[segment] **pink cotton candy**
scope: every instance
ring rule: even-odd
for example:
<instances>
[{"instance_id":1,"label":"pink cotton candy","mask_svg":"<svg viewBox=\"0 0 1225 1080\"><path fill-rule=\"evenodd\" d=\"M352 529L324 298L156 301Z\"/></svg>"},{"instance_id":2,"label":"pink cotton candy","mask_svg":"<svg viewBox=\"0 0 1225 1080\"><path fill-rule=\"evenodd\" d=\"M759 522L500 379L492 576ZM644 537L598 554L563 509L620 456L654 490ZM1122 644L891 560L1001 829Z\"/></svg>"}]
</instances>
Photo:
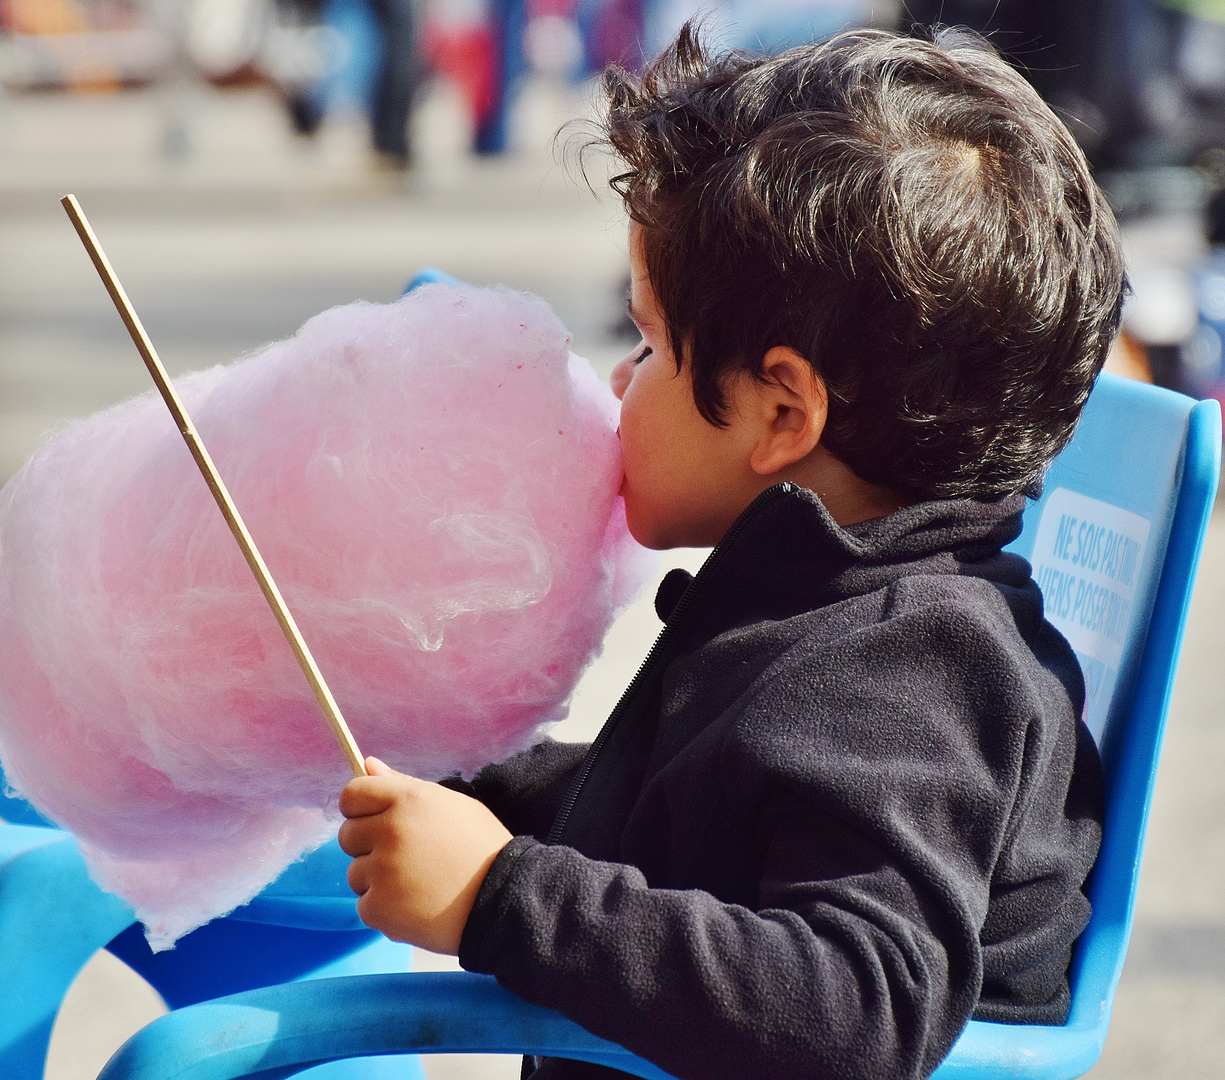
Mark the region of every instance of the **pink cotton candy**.
<instances>
[{"instance_id":1,"label":"pink cotton candy","mask_svg":"<svg viewBox=\"0 0 1225 1080\"><path fill-rule=\"evenodd\" d=\"M617 403L586 362L569 354L567 333L543 301L509 291L430 285L391 305L354 304L317 315L293 337L242 361L184 377L176 384L363 751L420 777L466 774L535 742L541 725L562 718L577 678L597 653L614 614L643 583L651 561L627 533L621 501ZM336 829L335 801L350 772L296 662L161 400L151 392L58 431L0 493L0 755L13 787L77 836L97 881L132 904L156 948L247 900Z\"/></svg>"}]
</instances>

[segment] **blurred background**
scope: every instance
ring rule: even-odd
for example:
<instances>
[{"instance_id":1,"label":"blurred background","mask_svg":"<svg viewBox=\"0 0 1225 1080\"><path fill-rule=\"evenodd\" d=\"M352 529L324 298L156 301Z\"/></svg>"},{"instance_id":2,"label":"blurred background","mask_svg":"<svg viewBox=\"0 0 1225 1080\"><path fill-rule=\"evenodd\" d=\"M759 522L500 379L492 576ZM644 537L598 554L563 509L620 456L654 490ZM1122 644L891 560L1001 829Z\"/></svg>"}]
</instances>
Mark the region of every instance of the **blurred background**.
<instances>
[{"instance_id":1,"label":"blurred background","mask_svg":"<svg viewBox=\"0 0 1225 1080\"><path fill-rule=\"evenodd\" d=\"M980 30L1036 85L1081 141L1124 226L1133 290L1111 368L1196 395L1225 397L1225 0L375 0L0 0L0 484L55 425L146 389L147 376L57 201L76 192L172 374L228 361L291 333L308 317L336 303L393 300L419 268L430 265L477 284L503 283L544 296L573 331L575 347L605 375L632 343L625 317L625 217L606 189L608 162L582 151L582 120L599 107L596 75L609 62L637 69L692 15L705 12L710 37L728 47L773 51L860 24L915 29L939 21ZM1225 1041L1225 742L1217 675L1225 643L1225 518L1217 517L1209 536L1163 762L1131 951L1098 1080L1220 1077ZM92 1078L122 1039L163 1010L154 993L105 952L82 975L65 1005L52 1047L47 1080ZM592 738L659 629L647 596L626 613L580 687L560 737ZM511 1059L427 1059L431 1080L517 1078ZM698 567L703 551L667 553L660 565ZM418 967L445 967L449 961L419 953Z\"/></svg>"}]
</instances>

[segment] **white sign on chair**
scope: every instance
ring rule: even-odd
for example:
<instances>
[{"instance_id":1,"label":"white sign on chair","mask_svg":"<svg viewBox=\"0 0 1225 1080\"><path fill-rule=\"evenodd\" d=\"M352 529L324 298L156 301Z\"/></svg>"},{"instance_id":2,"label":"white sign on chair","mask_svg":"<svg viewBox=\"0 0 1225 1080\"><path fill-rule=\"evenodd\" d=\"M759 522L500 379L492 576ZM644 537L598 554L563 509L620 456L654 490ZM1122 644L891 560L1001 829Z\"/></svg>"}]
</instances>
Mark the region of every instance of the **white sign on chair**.
<instances>
[{"instance_id":1,"label":"white sign on chair","mask_svg":"<svg viewBox=\"0 0 1225 1080\"><path fill-rule=\"evenodd\" d=\"M1134 513L1061 487L1051 493L1041 514L1032 557L1033 575L1043 594L1046 618L1068 639L1080 661L1086 684L1085 723L1100 742L1112 693L1123 662L1137 584L1150 531L1150 521Z\"/></svg>"}]
</instances>

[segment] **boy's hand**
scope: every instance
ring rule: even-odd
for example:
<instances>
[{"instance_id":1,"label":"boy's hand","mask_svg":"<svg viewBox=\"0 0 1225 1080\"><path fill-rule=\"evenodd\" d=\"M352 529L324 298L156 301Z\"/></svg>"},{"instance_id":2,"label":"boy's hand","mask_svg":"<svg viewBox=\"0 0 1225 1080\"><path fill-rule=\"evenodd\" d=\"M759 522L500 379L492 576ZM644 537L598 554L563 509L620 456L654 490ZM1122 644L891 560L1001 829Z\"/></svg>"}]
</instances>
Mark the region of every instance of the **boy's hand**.
<instances>
[{"instance_id":1,"label":"boy's hand","mask_svg":"<svg viewBox=\"0 0 1225 1080\"><path fill-rule=\"evenodd\" d=\"M405 941L437 953L456 955L467 919L490 864L513 835L481 803L458 792L396 772L375 757L365 759L369 776L354 778L342 791L338 806L347 819L339 830L340 847L354 859L347 873L349 886L359 896L358 913L364 923L396 940Z\"/></svg>"}]
</instances>

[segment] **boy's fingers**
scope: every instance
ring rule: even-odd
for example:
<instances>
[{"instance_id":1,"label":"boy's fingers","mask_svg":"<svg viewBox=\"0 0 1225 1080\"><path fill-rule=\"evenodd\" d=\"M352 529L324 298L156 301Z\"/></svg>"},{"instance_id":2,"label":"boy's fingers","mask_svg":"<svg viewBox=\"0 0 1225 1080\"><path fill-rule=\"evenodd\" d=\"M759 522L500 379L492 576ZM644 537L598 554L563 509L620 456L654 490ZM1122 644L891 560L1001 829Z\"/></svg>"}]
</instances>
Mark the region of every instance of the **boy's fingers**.
<instances>
[{"instance_id":1,"label":"boy's fingers","mask_svg":"<svg viewBox=\"0 0 1225 1080\"><path fill-rule=\"evenodd\" d=\"M368 775L373 776L396 775L395 771L388 766L376 757L370 756L365 758L365 767Z\"/></svg>"},{"instance_id":2,"label":"boy's fingers","mask_svg":"<svg viewBox=\"0 0 1225 1080\"><path fill-rule=\"evenodd\" d=\"M348 855L354 858L370 854L374 847L374 838L373 831L366 827L366 822L360 818L343 822L338 831L338 843L342 850Z\"/></svg>"},{"instance_id":3,"label":"boy's fingers","mask_svg":"<svg viewBox=\"0 0 1225 1080\"><path fill-rule=\"evenodd\" d=\"M347 817L357 817L380 813L388 808L394 803L398 790L394 779L384 776L369 776L353 779L342 790L338 803L341 813Z\"/></svg>"},{"instance_id":4,"label":"boy's fingers","mask_svg":"<svg viewBox=\"0 0 1225 1080\"><path fill-rule=\"evenodd\" d=\"M347 882L352 892L359 897L364 896L369 887L364 864L365 860L361 858L355 858L347 870Z\"/></svg>"}]
</instances>

